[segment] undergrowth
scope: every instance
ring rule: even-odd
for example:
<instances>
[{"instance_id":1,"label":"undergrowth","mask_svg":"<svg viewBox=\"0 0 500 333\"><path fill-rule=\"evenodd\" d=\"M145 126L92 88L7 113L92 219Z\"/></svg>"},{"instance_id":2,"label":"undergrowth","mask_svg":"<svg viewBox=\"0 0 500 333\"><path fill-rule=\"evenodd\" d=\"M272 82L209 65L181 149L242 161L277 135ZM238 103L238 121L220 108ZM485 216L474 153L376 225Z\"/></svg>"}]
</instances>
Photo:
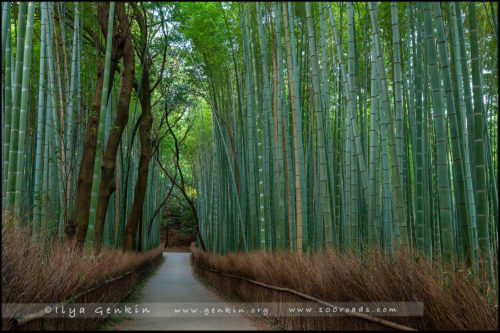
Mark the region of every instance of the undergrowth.
<instances>
[{"instance_id":1,"label":"undergrowth","mask_svg":"<svg viewBox=\"0 0 500 333\"><path fill-rule=\"evenodd\" d=\"M411 317L390 317L390 320L418 329L457 330L493 330L498 328L497 307L498 289L493 287L483 275L476 276L464 267L459 267L452 271L445 271L437 264L403 251L396 251L392 259L376 249L364 251L362 259L351 253L341 253L332 249L325 249L313 254L297 255L288 251L267 252L259 251L238 254L234 253L224 256L202 251L192 246L194 268L223 291L234 293L247 302L271 302L298 301L297 297L225 277L199 269L199 266L206 266L218 271L239 276L274 286L289 288L328 302L423 302L424 315ZM340 329L330 321L345 319L307 319L299 320L282 317L277 319L286 329ZM351 325L355 329L361 329L365 323ZM360 319L350 318L355 321Z\"/></svg>"},{"instance_id":2,"label":"undergrowth","mask_svg":"<svg viewBox=\"0 0 500 333\"><path fill-rule=\"evenodd\" d=\"M47 303L64 301L95 286L104 281L120 275L131 270L136 266L156 256L163 251L163 243L155 249L143 253L127 252L117 249L102 248L99 254L95 255L91 250L82 250L71 244L54 241L49 244L34 240L30 235L28 228L15 225L14 220L4 216L2 223L2 303Z\"/></svg>"}]
</instances>

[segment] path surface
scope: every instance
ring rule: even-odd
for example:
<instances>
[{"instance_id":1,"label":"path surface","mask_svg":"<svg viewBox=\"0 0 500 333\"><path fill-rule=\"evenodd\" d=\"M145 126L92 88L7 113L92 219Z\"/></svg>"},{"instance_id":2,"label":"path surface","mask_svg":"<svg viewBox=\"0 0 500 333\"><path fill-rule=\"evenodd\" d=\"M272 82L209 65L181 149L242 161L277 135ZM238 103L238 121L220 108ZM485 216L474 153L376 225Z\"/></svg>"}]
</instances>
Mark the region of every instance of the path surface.
<instances>
[{"instance_id":1,"label":"path surface","mask_svg":"<svg viewBox=\"0 0 500 333\"><path fill-rule=\"evenodd\" d=\"M155 274L151 277L142 290L143 297L140 302L146 304L154 302L155 312L158 306L165 313L172 313L172 307L178 307L187 302L190 306L198 303L202 308L204 303L218 303L222 307L227 304L211 291L201 284L193 275L190 263L190 253L163 253L165 260ZM202 315L197 317L180 315L174 316L136 317L132 320L124 322L119 329L124 330L239 330L257 330L256 325L249 319L236 314L231 316L223 317L210 315L206 316Z\"/></svg>"}]
</instances>

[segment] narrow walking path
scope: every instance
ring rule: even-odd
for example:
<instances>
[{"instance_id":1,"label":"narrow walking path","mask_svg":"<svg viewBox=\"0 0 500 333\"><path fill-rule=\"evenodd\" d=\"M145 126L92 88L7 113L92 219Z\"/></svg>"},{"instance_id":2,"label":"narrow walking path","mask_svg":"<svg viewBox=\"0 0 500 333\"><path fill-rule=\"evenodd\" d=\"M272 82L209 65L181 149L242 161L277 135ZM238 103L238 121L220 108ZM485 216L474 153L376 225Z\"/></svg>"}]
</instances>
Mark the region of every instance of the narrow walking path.
<instances>
[{"instance_id":1,"label":"narrow walking path","mask_svg":"<svg viewBox=\"0 0 500 333\"><path fill-rule=\"evenodd\" d=\"M237 314L223 317L211 315L189 316L178 315L172 316L172 308L177 307L191 307L199 303L199 309L208 303L217 303L223 308L226 304L219 297L200 283L193 275L190 263L190 253L164 253L165 260L154 276L152 276L142 290L143 297L140 302L144 304L154 304L155 312L159 309L170 315L149 317L132 317L135 318L122 324L119 330L247 330L257 330L256 325L249 319Z\"/></svg>"}]
</instances>

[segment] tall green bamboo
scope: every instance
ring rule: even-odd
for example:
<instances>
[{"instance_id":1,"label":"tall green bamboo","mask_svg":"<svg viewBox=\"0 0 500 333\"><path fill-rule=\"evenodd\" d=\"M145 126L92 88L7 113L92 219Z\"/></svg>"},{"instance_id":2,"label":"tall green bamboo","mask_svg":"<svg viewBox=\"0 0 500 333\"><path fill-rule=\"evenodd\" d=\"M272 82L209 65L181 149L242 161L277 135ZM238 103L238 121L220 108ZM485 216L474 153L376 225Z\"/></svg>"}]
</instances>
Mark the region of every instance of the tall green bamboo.
<instances>
[{"instance_id":1,"label":"tall green bamboo","mask_svg":"<svg viewBox=\"0 0 500 333\"><path fill-rule=\"evenodd\" d=\"M296 215L296 230L297 243L296 248L299 254L303 247L307 248L308 244L307 241L308 237L307 232L307 207L305 187L305 177L304 152L302 134L302 115L300 105L300 95L298 81L298 73L295 46L294 19L292 8L292 4L288 1L288 10L283 2L284 25L285 31L287 54L288 73L290 88L290 95L292 107L294 145L295 151L295 165Z\"/></svg>"},{"instance_id":2,"label":"tall green bamboo","mask_svg":"<svg viewBox=\"0 0 500 333\"><path fill-rule=\"evenodd\" d=\"M484 146L483 107L482 88L480 78L478 38L475 3L469 3L469 24L471 51L472 82L473 98L474 105L473 130L474 146L473 144L475 154L474 159L475 178L476 180L477 216L477 227L480 255L490 260L490 247L488 227L489 211L486 183L486 174Z\"/></svg>"},{"instance_id":3,"label":"tall green bamboo","mask_svg":"<svg viewBox=\"0 0 500 333\"><path fill-rule=\"evenodd\" d=\"M440 3L434 3L434 16L437 27L437 39L439 50L439 57L445 90L448 121L450 132L453 155L454 177L456 184L453 190L456 194L458 206L458 213L460 217L460 229L459 234L461 243L460 246L464 252L464 255L468 258L468 262L472 264L474 254L471 250L472 239L473 235L469 217L465 181L463 167L463 160L459 138L460 134L457 118L457 113L453 93L451 80L450 67L448 55L441 8Z\"/></svg>"},{"instance_id":4,"label":"tall green bamboo","mask_svg":"<svg viewBox=\"0 0 500 333\"><path fill-rule=\"evenodd\" d=\"M371 93L370 100L371 104L370 109L370 121L369 160L368 199L369 197L368 206L368 245L372 247L376 246L378 242L377 239L376 227L377 223L377 216L376 211L378 208L378 197L377 199L378 190L375 179L378 178L376 164L378 153L378 106L377 81L375 59L373 52L372 51L371 62Z\"/></svg>"},{"instance_id":5,"label":"tall green bamboo","mask_svg":"<svg viewBox=\"0 0 500 333\"><path fill-rule=\"evenodd\" d=\"M12 69L11 57L12 53L10 28L9 30L9 35L7 38L5 54L6 55L5 66L5 81L4 96L5 94L4 103L5 103L4 110L5 115L4 120L4 126L2 130L4 137L3 147L2 182L2 203L6 206L6 198L7 184L9 173L9 165L10 143L11 132L12 114L12 77L11 73Z\"/></svg>"},{"instance_id":6,"label":"tall green bamboo","mask_svg":"<svg viewBox=\"0 0 500 333\"><path fill-rule=\"evenodd\" d=\"M35 203L33 219L33 225L32 234L37 235L39 230L41 217L42 204L42 200L44 185L42 182L43 168L43 160L48 157L43 155L43 134L45 130L45 100L46 96L45 89L45 73L46 53L45 49L46 45L46 29L45 25L46 17L46 12L45 8L41 8L40 59L39 72L39 82L37 124L36 148L34 186Z\"/></svg>"},{"instance_id":7,"label":"tall green bamboo","mask_svg":"<svg viewBox=\"0 0 500 333\"><path fill-rule=\"evenodd\" d=\"M390 130L388 124L387 114L383 111L384 107L381 79L381 74L378 72L379 68L376 68L377 84L378 109L380 118L381 147L382 189L382 211L380 225L380 229L382 246L387 252L392 253L393 251L393 244L396 243L396 235L397 229L394 223L393 205L393 201L390 184L389 159L387 134Z\"/></svg>"},{"instance_id":8,"label":"tall green bamboo","mask_svg":"<svg viewBox=\"0 0 500 333\"><path fill-rule=\"evenodd\" d=\"M325 140L327 152L327 165L332 167L327 167L328 181L328 186L332 219L332 231L333 243L338 247L338 233L335 222L336 217L334 187L335 189L335 183L334 172L335 166L333 162L333 150L332 127L331 120L329 83L328 79L327 70L328 65L327 58L326 31L326 7L319 3L320 27L321 57L321 75L322 97L321 99L323 104L322 107L326 121L325 136Z\"/></svg>"},{"instance_id":9,"label":"tall green bamboo","mask_svg":"<svg viewBox=\"0 0 500 333\"><path fill-rule=\"evenodd\" d=\"M424 140L426 140L424 122L423 98L422 67L422 54L423 50L421 20L420 10L417 10L416 42L415 63L415 94L416 124L417 128L416 151L415 167L416 171L415 178L415 199L416 221L415 225L416 241L416 247L421 253L425 250L425 254L429 256L429 250L433 246L426 246L425 241L426 231L430 229L426 215L425 205L426 199L424 192L425 187L424 182L425 175L424 170L425 159L424 154Z\"/></svg>"},{"instance_id":10,"label":"tall green bamboo","mask_svg":"<svg viewBox=\"0 0 500 333\"><path fill-rule=\"evenodd\" d=\"M10 29L10 21L11 3L9 2L2 2L2 45L1 43L2 51L2 59L6 59L5 54L6 49L5 49ZM2 65L3 67L3 62Z\"/></svg>"},{"instance_id":11,"label":"tall green bamboo","mask_svg":"<svg viewBox=\"0 0 500 333\"><path fill-rule=\"evenodd\" d=\"M453 89L457 96L458 103L456 103L457 111L457 117L459 129L459 137L461 144L462 155L464 161L466 184L469 224L471 241L470 246L472 247L471 251L474 253L474 257L476 257L478 246L476 222L476 209L475 198L472 180L471 161L469 150L468 132L466 129L466 120L464 94L464 90L461 83L464 82L462 76L462 67L460 61L460 51L458 29L456 13L452 4L448 3L448 11L451 15L453 27L451 34L450 32L451 40L450 49L451 57L455 70L451 73L456 75L456 79L452 79L454 87Z\"/></svg>"},{"instance_id":12,"label":"tall green bamboo","mask_svg":"<svg viewBox=\"0 0 500 333\"><path fill-rule=\"evenodd\" d=\"M30 74L32 55L33 25L34 22L35 2L29 2L28 7L26 32L26 36L24 44L22 86L21 101L19 115L18 140L17 145L18 149L16 158L17 162L16 188L15 201L18 205L19 212L21 213L22 206L21 205L21 199L26 200L26 198L21 198L21 188L23 176L25 156L25 143L24 143L26 135L26 122L28 103L30 79Z\"/></svg>"},{"instance_id":13,"label":"tall green bamboo","mask_svg":"<svg viewBox=\"0 0 500 333\"><path fill-rule=\"evenodd\" d=\"M10 18L11 2L2 2L2 27L1 34L2 38L1 43L1 57L0 70L3 70L4 63L4 59L10 59L10 53L6 52L6 48L7 40L11 38L10 33ZM6 119L6 113L3 108L1 121L4 125L4 129L2 132L2 142L5 142L7 136L10 136L10 118L7 126ZM2 80L1 89L2 87L2 98L1 102L2 108L6 107L5 102L5 97L4 93L6 89L6 85L4 80ZM2 178L2 193L5 194L5 178ZM3 168L5 157L3 153L1 159L1 164ZM5 70L6 77L11 75L10 71ZM5 195L2 195L2 202L5 203L4 201ZM9 90L11 89L9 85Z\"/></svg>"},{"instance_id":14,"label":"tall green bamboo","mask_svg":"<svg viewBox=\"0 0 500 333\"><path fill-rule=\"evenodd\" d=\"M387 129L387 136L390 148L391 163L392 169L392 184L395 196L397 223L399 230L399 234L401 245L405 246L408 245L408 239L407 220L405 208L405 203L402 188L401 174L399 171L400 167L398 163L397 153L397 149L394 136L394 124L390 105L387 80L384 67L383 52L380 39L380 32L377 21L376 6L374 3L369 3L370 14L372 26L372 31L377 61L377 68L379 77L381 81L382 91L383 105L387 124L389 125Z\"/></svg>"},{"instance_id":15,"label":"tall green bamboo","mask_svg":"<svg viewBox=\"0 0 500 333\"><path fill-rule=\"evenodd\" d=\"M80 77L77 72L78 70L78 58L80 58L78 54L78 48L79 26L80 26L79 19L79 3L75 1L74 26L73 43L71 61L71 79L69 89L69 94L67 133L66 150L72 153L75 149L75 141L74 121L76 110L75 104L78 105L77 91L77 87ZM68 164L73 168L75 154L71 154L68 158ZM70 182L72 185L72 181L70 178Z\"/></svg>"},{"instance_id":16,"label":"tall green bamboo","mask_svg":"<svg viewBox=\"0 0 500 333\"><path fill-rule=\"evenodd\" d=\"M270 112L270 101L269 82L267 76L267 60L264 55L266 50L264 45L265 43L261 21L262 23L260 3L256 2L256 8L258 24L257 23L258 29L262 59L261 58L262 68L262 78L264 90L263 94L264 94L262 106L257 114L257 121L258 157L259 193L259 201L260 217L259 221L260 237L260 249L266 249L266 224L271 221L266 221L264 210L264 175L263 170L264 136L263 132L264 124L264 119L266 113Z\"/></svg>"},{"instance_id":17,"label":"tall green bamboo","mask_svg":"<svg viewBox=\"0 0 500 333\"><path fill-rule=\"evenodd\" d=\"M47 103L47 112L50 112L49 120L52 131L50 136L52 152L51 158L52 165L49 180L48 192L54 195L50 198L54 200L53 210L58 211L59 207L59 200L64 200L64 187L63 182L64 176L64 168L63 159L60 154L62 153L62 148L64 144L62 130L61 120L57 113L56 86L56 73L52 39L54 27L50 18L51 12L51 3L46 3L46 36L47 46L46 44L47 55L49 96L46 98L51 101ZM52 230L58 230L54 225L57 226L63 215L59 211L52 221ZM57 234L54 232L54 236Z\"/></svg>"},{"instance_id":18,"label":"tall green bamboo","mask_svg":"<svg viewBox=\"0 0 500 333\"><path fill-rule=\"evenodd\" d=\"M272 6L276 16L275 23L276 21L276 37L277 77L277 106L278 128L278 133L281 138L279 141L279 159L283 172L280 180L285 194L285 199L283 202L283 211L285 218L283 222L285 245L286 246L286 240L292 231L293 216L292 215L290 187L290 178L292 178L292 167L290 157L290 153L288 129L289 129L287 118L287 105L285 96L286 92L283 75L283 53L281 31L281 7L277 5L277 2L273 2Z\"/></svg>"},{"instance_id":19,"label":"tall green bamboo","mask_svg":"<svg viewBox=\"0 0 500 333\"><path fill-rule=\"evenodd\" d=\"M13 82L14 87L13 91L12 114L10 129L9 152L9 156L8 161L9 165L8 170L8 181L6 191L7 198L6 203L7 206L12 206L17 204L16 199L20 194L20 188L17 188L16 178L19 173L20 166L17 165L19 130L21 120L20 117L21 91L23 68L23 61L26 27L26 17L27 3L21 2L18 9L18 23L16 49L15 74L15 78Z\"/></svg>"},{"instance_id":20,"label":"tall green bamboo","mask_svg":"<svg viewBox=\"0 0 500 333\"><path fill-rule=\"evenodd\" d=\"M311 7L309 3L305 3L308 35L309 41L310 62L312 69L312 74L311 78L312 82L314 103L314 111L316 119L316 129L318 136L319 166L319 194L321 198L323 207L323 216L319 219L324 223L324 228L326 245L333 247L333 236L332 238L333 229L328 188L328 177L326 169L326 148L325 143L323 114L320 91L321 92L319 76L317 51L312 20Z\"/></svg>"},{"instance_id":21,"label":"tall green bamboo","mask_svg":"<svg viewBox=\"0 0 500 333\"><path fill-rule=\"evenodd\" d=\"M256 189L255 154L256 141L255 136L254 91L253 78L251 74L251 61L249 41L250 37L248 25L248 4L245 4L244 29L244 50L246 70L245 73L245 85L247 96L247 102L246 106L248 139L248 168L249 204L251 208L249 210L249 217L247 225L247 230L249 241L251 248L255 248L256 237L255 232L258 221L257 218L257 210L252 207L257 207L256 201L257 197Z\"/></svg>"},{"instance_id":22,"label":"tall green bamboo","mask_svg":"<svg viewBox=\"0 0 500 333\"><path fill-rule=\"evenodd\" d=\"M356 116L348 120L348 125L347 130L349 134L347 144L349 149L345 159L350 159L350 169L346 170L350 173L348 187L350 184L350 219L346 221L348 226L347 231L349 248L354 249L358 249L358 236L359 228L358 213L359 209L358 204L358 180L357 163L355 159L354 148L354 136L351 132L353 131L353 123L357 122L357 118L358 112L356 102L357 99L355 83L356 71L355 67L354 26L354 11L352 2L348 2L346 7L347 11L348 39L348 76L350 84L349 89L351 108Z\"/></svg>"},{"instance_id":23,"label":"tall green bamboo","mask_svg":"<svg viewBox=\"0 0 500 333\"><path fill-rule=\"evenodd\" d=\"M366 170L366 165L362 149L357 122L355 118L355 112L353 109L353 104L349 90L352 83L349 79L343 58L343 54L341 40L338 33L331 5L329 2L328 7L330 17L331 25L337 51L338 63L340 64L342 81L342 88L347 100L347 112L346 116L348 120L350 119L352 126L352 134L354 137L355 148L360 174L362 187L365 198L365 202L368 202L367 191L368 193L368 184Z\"/></svg>"},{"instance_id":24,"label":"tall green bamboo","mask_svg":"<svg viewBox=\"0 0 500 333\"><path fill-rule=\"evenodd\" d=\"M211 250L225 254L235 250L292 248L299 251L318 250L325 245L351 251L364 244L393 253L393 244L416 250L430 260L451 264L463 261L475 270L479 231L476 225L478 172L473 170L480 159L470 143L476 144L476 121L482 121L483 159L486 199L489 210L497 211L494 182L495 144L492 113L495 109L494 86L486 91L479 69L476 79L468 74L469 30L464 32L459 6L448 5L444 14L439 4L408 4L403 14L396 3L390 3L391 17L387 22L389 5L378 16L376 4L359 5L348 3L340 9L340 31L331 5L304 4L304 8L269 3L265 17L260 3L255 6L247 4L239 7L240 34L231 35L228 21L226 45L240 45L241 54L233 51L228 62L213 63L208 61L205 80L210 86L207 102L213 104L212 145L205 145L206 136L197 143L198 163L208 167L195 169L201 232ZM483 234L489 240L488 251L496 249L494 214L489 214ZM241 165L239 191L234 184L233 155ZM485 91L474 91L474 97L487 101L479 110L474 104L471 83ZM489 47L486 36L477 41L478 50ZM229 128L233 135L234 149L229 150ZM330 14L330 28L325 25L325 10ZM490 61L473 63L488 68ZM476 31L488 31L487 22ZM329 56L333 46L336 59ZM242 240L248 235L248 247ZM282 53L283 41L287 57ZM484 80L491 80L485 71ZM405 27L399 24L406 19Z\"/></svg>"},{"instance_id":25,"label":"tall green bamboo","mask_svg":"<svg viewBox=\"0 0 500 333\"><path fill-rule=\"evenodd\" d=\"M396 149L397 153L400 178L403 179L403 171L404 167L403 162L403 131L402 106L403 102L402 97L402 80L401 67L400 44L399 29L397 5L396 2L391 2L391 21L393 41L393 58L394 76L393 80L394 86L394 98L395 120L396 123L395 130ZM401 182L403 193L405 193L404 182Z\"/></svg>"},{"instance_id":26,"label":"tall green bamboo","mask_svg":"<svg viewBox=\"0 0 500 333\"><path fill-rule=\"evenodd\" d=\"M435 129L436 131L436 146L438 179L439 189L441 234L444 259L450 265L454 265L454 243L452 225L451 196L449 180L449 170L447 142L448 142L445 120L445 115L442 103L442 92L441 94L439 71L436 54L436 44L434 34L434 29L432 21L431 4L427 2L423 6L424 22L426 47L429 61L429 74L431 79L432 99Z\"/></svg>"}]
</instances>

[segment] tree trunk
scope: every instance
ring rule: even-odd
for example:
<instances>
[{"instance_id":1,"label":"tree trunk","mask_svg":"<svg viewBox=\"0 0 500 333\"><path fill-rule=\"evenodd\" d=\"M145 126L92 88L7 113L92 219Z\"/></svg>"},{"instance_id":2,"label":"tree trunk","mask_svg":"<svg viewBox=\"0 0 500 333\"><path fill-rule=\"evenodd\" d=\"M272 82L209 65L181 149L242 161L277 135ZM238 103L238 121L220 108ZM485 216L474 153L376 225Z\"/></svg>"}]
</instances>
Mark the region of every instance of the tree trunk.
<instances>
[{"instance_id":1,"label":"tree trunk","mask_svg":"<svg viewBox=\"0 0 500 333\"><path fill-rule=\"evenodd\" d=\"M149 165L152 149L152 144L150 134L152 125L151 102L151 93L149 85L149 66L146 64L143 68L143 73L141 81L141 85L139 95L142 111L142 120L139 128L141 145L141 151L138 172L138 177L135 188L134 195L134 199L131 212L128 219L125 231L124 248L125 251L130 251L133 249L133 245L138 225L138 221L142 215L144 199L146 191L148 173L149 169Z\"/></svg>"},{"instance_id":2,"label":"tree trunk","mask_svg":"<svg viewBox=\"0 0 500 333\"><path fill-rule=\"evenodd\" d=\"M139 230L139 234L137 246L136 251L138 252L142 252L144 247L143 244L143 215L141 214L139 221L139 227L138 225Z\"/></svg>"},{"instance_id":3,"label":"tree trunk","mask_svg":"<svg viewBox=\"0 0 500 333\"><path fill-rule=\"evenodd\" d=\"M93 100L89 116L83 145L82 160L78 177L75 204L73 213L66 226L65 230L68 241L76 240L81 246L85 241L89 220L91 194L94 168L95 161L100 109L104 76L104 62L99 65L97 82ZM119 47L115 41L113 44L110 67L109 93L112 89L113 77L117 67L117 64L123 53L123 47ZM109 3L99 3L98 14L98 22L105 37L107 34L107 25L109 9Z\"/></svg>"},{"instance_id":4,"label":"tree trunk","mask_svg":"<svg viewBox=\"0 0 500 333\"><path fill-rule=\"evenodd\" d=\"M105 219L110 197L116 188L113 175L116 164L116 155L122 134L128 121L131 93L133 85L134 73L134 50L132 45L131 36L128 29L129 25L123 4L118 2L117 7L117 12L119 20L119 28L121 37L125 42L125 46L123 52L123 59L124 69L120 91L118 108L114 123L109 135L104 154L101 172L101 180L98 195L93 245L96 249L100 248L102 242Z\"/></svg>"}]
</instances>

